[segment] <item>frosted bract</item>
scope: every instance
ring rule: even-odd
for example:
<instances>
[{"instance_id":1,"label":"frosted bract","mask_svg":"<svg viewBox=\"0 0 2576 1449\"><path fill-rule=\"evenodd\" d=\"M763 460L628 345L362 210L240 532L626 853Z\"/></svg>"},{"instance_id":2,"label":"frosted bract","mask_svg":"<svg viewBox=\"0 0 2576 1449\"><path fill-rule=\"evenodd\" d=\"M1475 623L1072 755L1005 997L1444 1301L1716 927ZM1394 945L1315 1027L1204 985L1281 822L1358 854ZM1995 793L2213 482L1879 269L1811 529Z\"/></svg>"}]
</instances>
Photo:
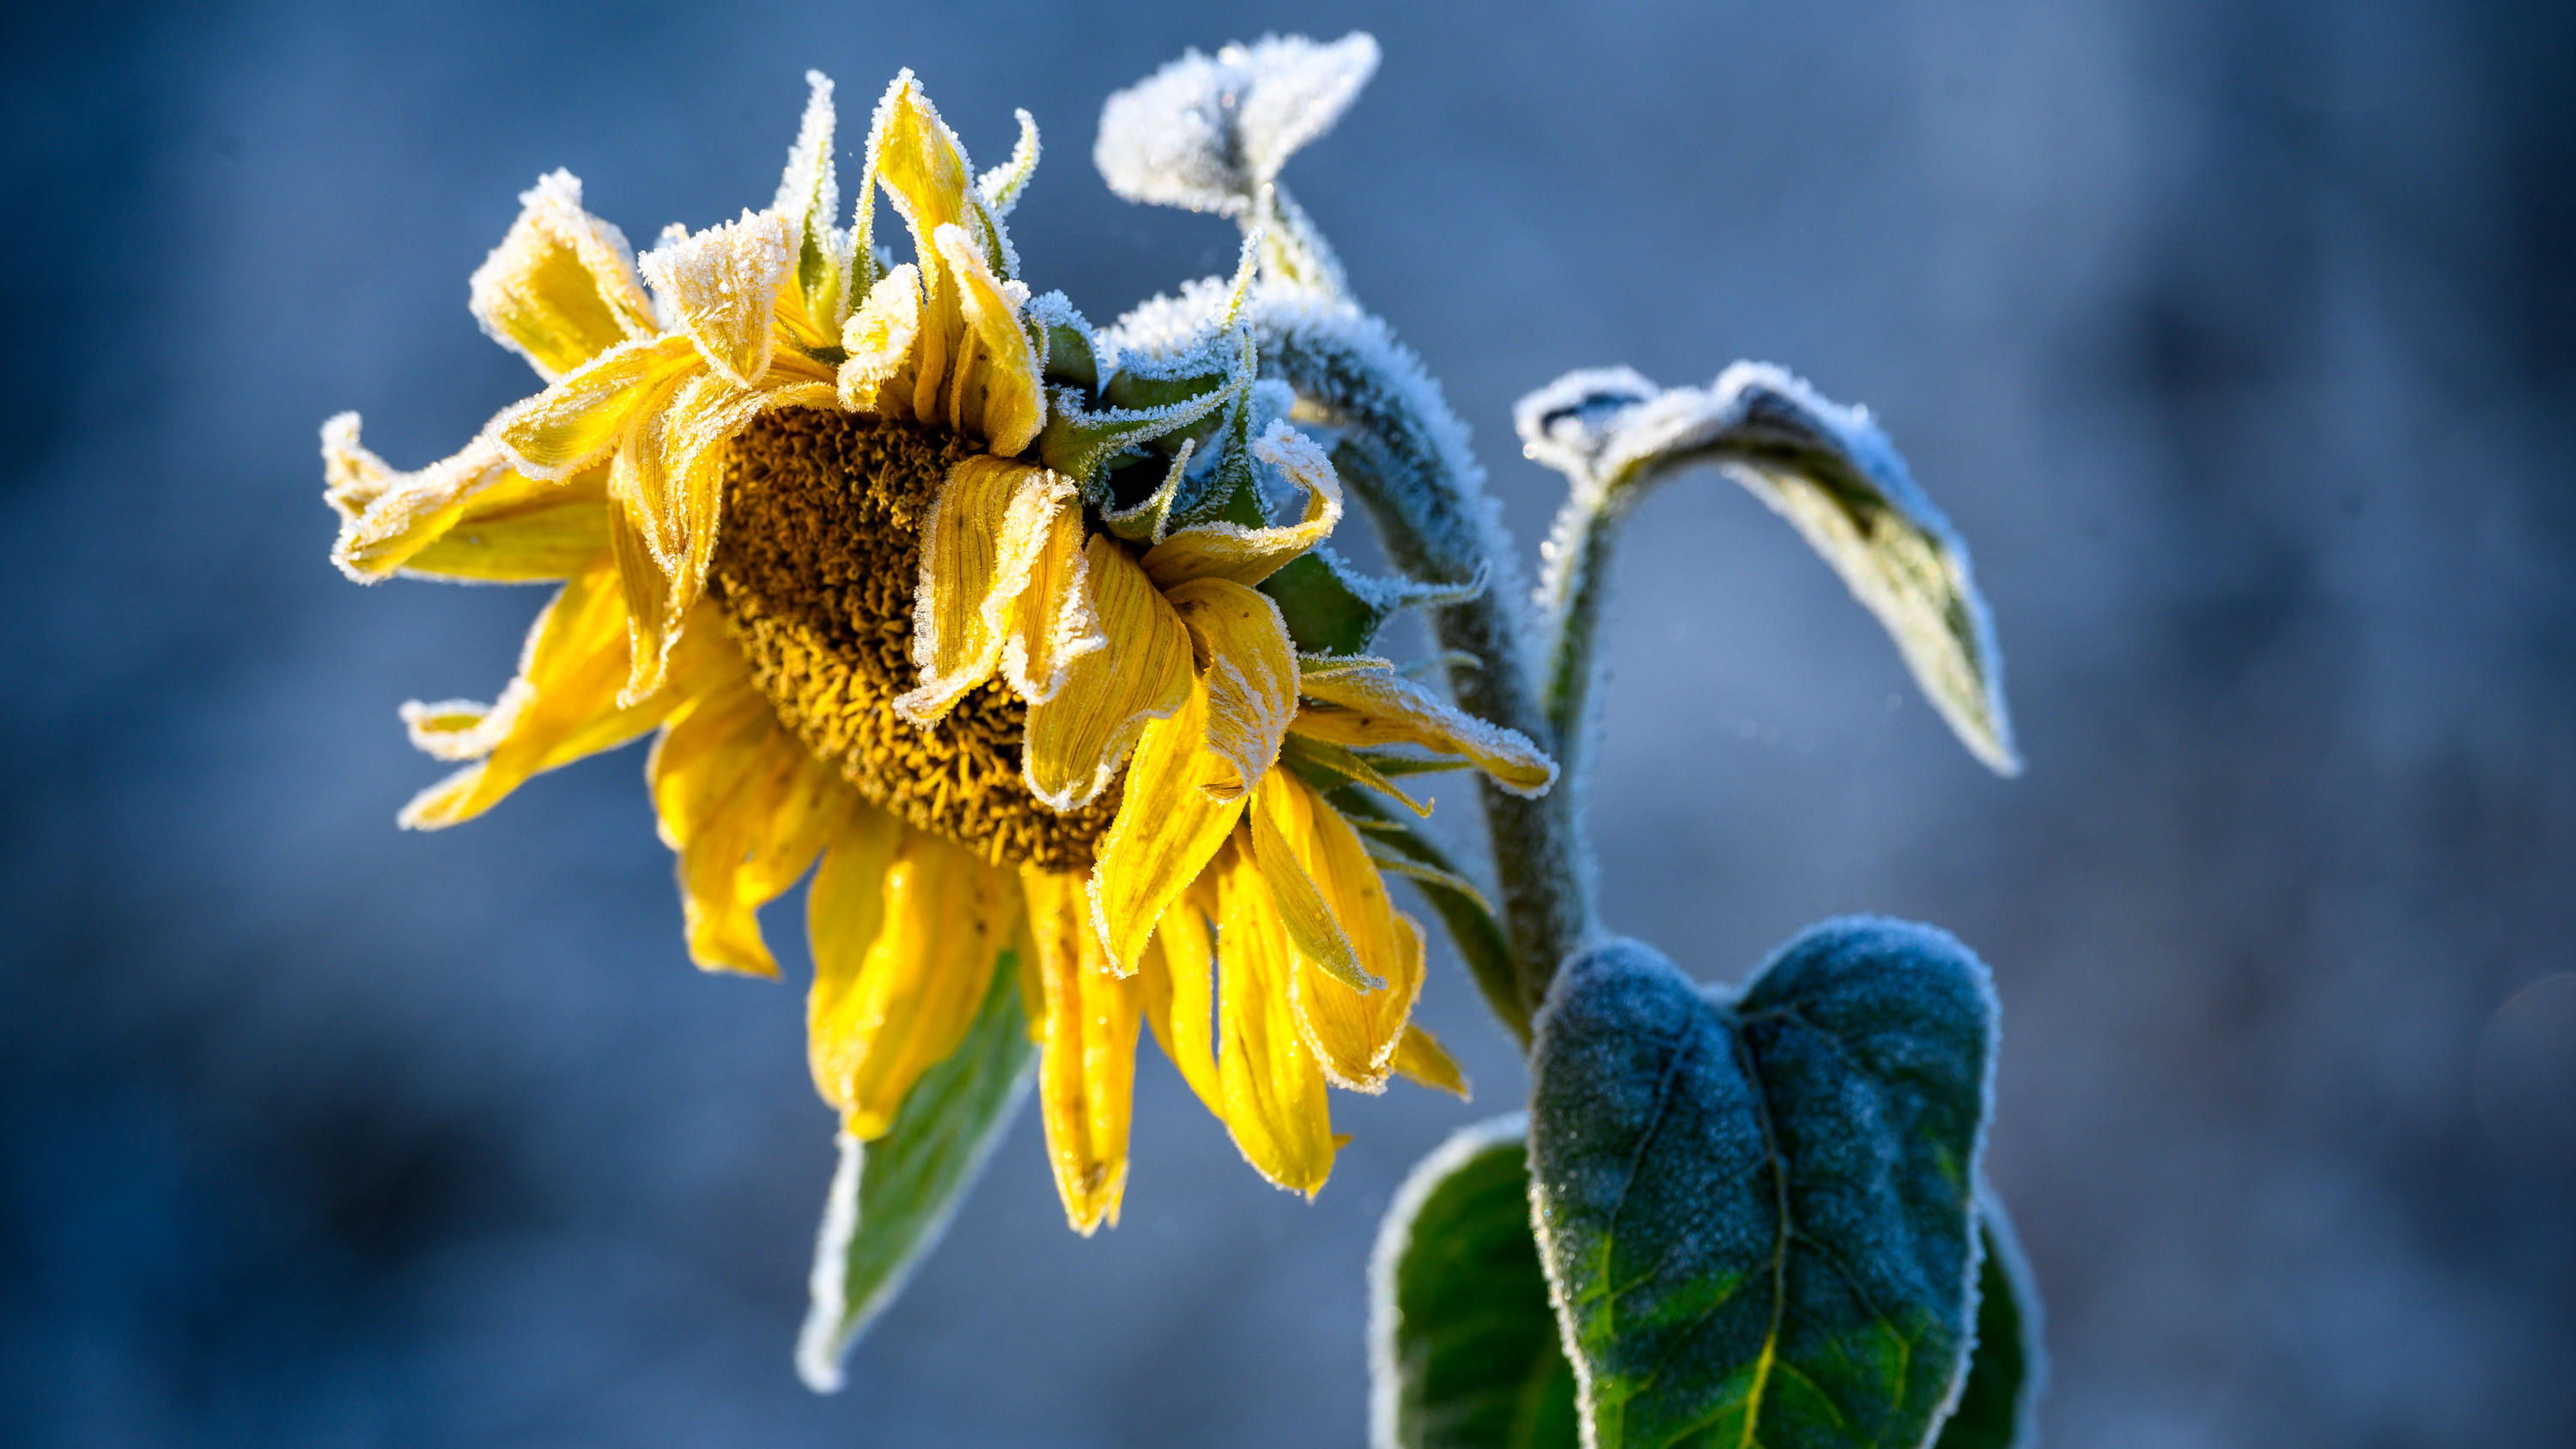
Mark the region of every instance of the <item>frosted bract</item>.
<instances>
[{"instance_id":1,"label":"frosted bract","mask_svg":"<svg viewBox=\"0 0 2576 1449\"><path fill-rule=\"evenodd\" d=\"M1380 58L1377 43L1366 33L1355 33L1326 45L1293 35L1222 47L1213 58L1193 51L1105 103L1094 160L1112 190L1128 200L1240 215L1293 153L1331 128L1373 74Z\"/></svg>"}]
</instances>

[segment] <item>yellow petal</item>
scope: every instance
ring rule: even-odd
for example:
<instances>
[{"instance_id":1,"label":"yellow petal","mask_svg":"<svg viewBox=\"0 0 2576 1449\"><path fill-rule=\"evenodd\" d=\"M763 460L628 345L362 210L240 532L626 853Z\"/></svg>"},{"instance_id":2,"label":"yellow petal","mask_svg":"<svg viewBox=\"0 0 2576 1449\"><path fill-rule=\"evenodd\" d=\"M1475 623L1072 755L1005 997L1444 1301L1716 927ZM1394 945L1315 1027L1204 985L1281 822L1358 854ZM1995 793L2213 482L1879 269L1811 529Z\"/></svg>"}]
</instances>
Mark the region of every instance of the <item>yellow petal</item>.
<instances>
[{"instance_id":1,"label":"yellow petal","mask_svg":"<svg viewBox=\"0 0 2576 1449\"><path fill-rule=\"evenodd\" d=\"M1219 948L1220 1087L1229 1134L1250 1163L1278 1186L1312 1195L1328 1177L1334 1154L1325 1077L1298 1024L1290 996L1294 957L1257 867L1240 851L1231 851L1219 879L1222 919Z\"/></svg>"},{"instance_id":2,"label":"yellow petal","mask_svg":"<svg viewBox=\"0 0 2576 1449\"><path fill-rule=\"evenodd\" d=\"M739 687L688 710L663 734L648 762L647 775L664 838L680 855L678 870L689 954L700 967L775 977L778 969L763 939L755 912L778 892L760 893L746 866L761 853L809 754L777 724L774 712L755 688ZM796 873L813 859L810 848Z\"/></svg>"},{"instance_id":3,"label":"yellow petal","mask_svg":"<svg viewBox=\"0 0 2576 1449\"><path fill-rule=\"evenodd\" d=\"M1020 320L1020 299L995 276L962 227L942 226L933 239L956 287L963 328L950 368L947 418L958 430L983 437L992 453L1005 456L1020 452L1036 439L1044 424L1045 402L1038 355Z\"/></svg>"},{"instance_id":4,"label":"yellow petal","mask_svg":"<svg viewBox=\"0 0 2576 1449\"><path fill-rule=\"evenodd\" d=\"M837 373L838 395L845 409L910 418L910 389L902 384L922 326L921 278L918 268L908 262L892 269L874 285L860 306L844 325L841 341L847 356Z\"/></svg>"},{"instance_id":5,"label":"yellow petal","mask_svg":"<svg viewBox=\"0 0 2576 1449\"><path fill-rule=\"evenodd\" d=\"M830 384L773 377L757 389L738 388L711 372L696 372L671 385L666 399L649 400L616 452L607 475L608 493L634 527L634 536L615 539L635 627L634 671L624 697L639 698L657 687L676 638L668 623L685 619L702 594L718 533L723 492L724 444L764 412L784 407L829 405L833 396Z\"/></svg>"},{"instance_id":6,"label":"yellow petal","mask_svg":"<svg viewBox=\"0 0 2576 1449\"><path fill-rule=\"evenodd\" d=\"M794 279L797 247L787 218L774 212L745 212L738 221L713 227L662 246L642 257L642 271L712 371L738 387L750 388L768 371L775 345L772 319L782 292Z\"/></svg>"},{"instance_id":7,"label":"yellow petal","mask_svg":"<svg viewBox=\"0 0 2576 1449\"><path fill-rule=\"evenodd\" d=\"M1224 1110L1216 1059L1213 1016L1215 955L1210 934L1212 924L1194 899L1186 898L1167 912L1137 970L1146 1018L1163 1050L1205 1106L1222 1119Z\"/></svg>"},{"instance_id":8,"label":"yellow petal","mask_svg":"<svg viewBox=\"0 0 2576 1449\"><path fill-rule=\"evenodd\" d=\"M1272 764L1297 709L1298 667L1295 650L1275 602L1252 589L1220 578L1200 578L1166 591L1166 596L1189 629L1208 695L1207 748L1222 766L1199 783L1219 794L1239 794L1257 784Z\"/></svg>"},{"instance_id":9,"label":"yellow petal","mask_svg":"<svg viewBox=\"0 0 2576 1449\"><path fill-rule=\"evenodd\" d=\"M897 714L925 727L943 716L956 700L994 674L1057 514L1079 508L1073 483L1038 466L979 456L956 465L922 523L922 562L916 597L912 656L922 683L893 702Z\"/></svg>"},{"instance_id":10,"label":"yellow petal","mask_svg":"<svg viewBox=\"0 0 2576 1449\"><path fill-rule=\"evenodd\" d=\"M1299 1019L1326 1072L1336 1085L1366 1091L1382 1090L1392 1057L1424 981L1424 947L1419 931L1392 909L1383 880L1355 830L1312 788L1283 770L1266 779L1257 792L1253 818L1256 859L1300 956L1294 990ZM1312 948L1299 930L1293 900L1300 887L1320 898L1336 931L1323 946L1341 945L1355 959L1349 966Z\"/></svg>"},{"instance_id":11,"label":"yellow petal","mask_svg":"<svg viewBox=\"0 0 2576 1449\"><path fill-rule=\"evenodd\" d=\"M1543 794L1556 778L1557 765L1519 732L1474 718L1452 707L1429 690L1383 666L1310 671L1299 686L1306 700L1292 725L1296 731L1328 742L1357 747L1407 743L1471 760L1513 794Z\"/></svg>"},{"instance_id":12,"label":"yellow petal","mask_svg":"<svg viewBox=\"0 0 2576 1449\"><path fill-rule=\"evenodd\" d=\"M1054 809L1068 812L1093 802L1110 786L1149 724L1179 711L1193 681L1188 634L1179 617L1113 539L1096 535L1085 546L1085 585L1091 615L1106 647L1075 655L1058 690L1029 709L1023 756L1023 775L1032 792Z\"/></svg>"},{"instance_id":13,"label":"yellow petal","mask_svg":"<svg viewBox=\"0 0 2576 1449\"><path fill-rule=\"evenodd\" d=\"M1268 780L1255 794L1248 831L1253 860L1272 891L1273 907L1300 960L1318 965L1361 990L1377 990L1386 983L1362 969L1355 951L1319 887L1313 882L1279 825L1279 802L1294 800L1288 789Z\"/></svg>"},{"instance_id":14,"label":"yellow petal","mask_svg":"<svg viewBox=\"0 0 2576 1449\"><path fill-rule=\"evenodd\" d=\"M1222 521L1197 524L1175 532L1144 554L1143 566L1157 584L1167 589L1194 578L1222 578L1247 587L1257 585L1290 561L1330 536L1343 515L1343 496L1337 476L1317 444L1282 420L1275 422L1253 445L1254 456L1269 463L1306 491L1306 505L1300 522L1292 526L1253 528Z\"/></svg>"},{"instance_id":15,"label":"yellow petal","mask_svg":"<svg viewBox=\"0 0 2576 1449\"><path fill-rule=\"evenodd\" d=\"M637 281L628 244L617 228L582 209L580 181L561 169L540 178L536 186L521 195L522 212L502 241L470 278L470 309L489 335L525 357L550 381L612 347L655 331L650 304Z\"/></svg>"},{"instance_id":16,"label":"yellow petal","mask_svg":"<svg viewBox=\"0 0 2576 1449\"><path fill-rule=\"evenodd\" d=\"M901 827L880 811L861 808L826 852L809 895L809 920L816 974L809 1005L809 1055L822 1098L843 1112L845 1129L864 1140L883 1135L919 1075L951 1054L962 1041L1018 922L1018 883L945 840Z\"/></svg>"},{"instance_id":17,"label":"yellow petal","mask_svg":"<svg viewBox=\"0 0 2576 1449\"><path fill-rule=\"evenodd\" d=\"M360 444L357 414L340 414L325 425L323 439L328 501L343 514L344 526L332 552L333 561L351 578L368 583L400 572L472 579L513 580L566 577L593 562L606 545L601 474L590 472L559 481L530 479L514 470L498 445L481 436L456 455L412 473L397 473Z\"/></svg>"},{"instance_id":18,"label":"yellow petal","mask_svg":"<svg viewBox=\"0 0 2576 1449\"><path fill-rule=\"evenodd\" d=\"M1418 1026L1408 1024L1391 1063L1396 1073L1417 1084L1449 1092L1463 1099L1471 1098L1470 1084L1457 1063L1435 1036Z\"/></svg>"},{"instance_id":19,"label":"yellow petal","mask_svg":"<svg viewBox=\"0 0 2576 1449\"><path fill-rule=\"evenodd\" d=\"M699 365L698 353L686 335L670 334L620 344L551 384L546 390L500 415L490 432L525 476L558 479L605 461L616 449L640 402L684 371Z\"/></svg>"},{"instance_id":20,"label":"yellow petal","mask_svg":"<svg viewBox=\"0 0 2576 1449\"><path fill-rule=\"evenodd\" d=\"M1116 1224L1127 1173L1135 1046L1142 995L1140 982L1111 973L1090 928L1081 877L1030 869L1022 877L1030 928L1041 978L1044 1010L1039 1087L1042 1118L1059 1193L1073 1229L1088 1236L1104 1221Z\"/></svg>"},{"instance_id":21,"label":"yellow petal","mask_svg":"<svg viewBox=\"0 0 2576 1449\"><path fill-rule=\"evenodd\" d=\"M1128 771L1120 807L1098 848L1090 886L1093 921L1115 970L1135 970L1160 919L1222 845L1245 807L1242 797L1219 800L1198 787L1211 765L1204 744L1207 703L1205 688L1193 681L1176 713L1146 726Z\"/></svg>"},{"instance_id":22,"label":"yellow petal","mask_svg":"<svg viewBox=\"0 0 2576 1449\"><path fill-rule=\"evenodd\" d=\"M641 736L687 700L699 681L742 669L739 655L711 628L700 632L714 642L677 658L671 686L632 706L619 706L616 696L628 673L626 613L616 572L606 561L568 581L534 623L516 677L473 728L475 739L460 739L450 730L442 752L450 758L484 758L414 798L399 819L406 828L437 829L481 814L531 776ZM448 705L450 720L460 713Z\"/></svg>"},{"instance_id":23,"label":"yellow petal","mask_svg":"<svg viewBox=\"0 0 2576 1449\"><path fill-rule=\"evenodd\" d=\"M1028 581L1003 644L1002 673L1022 699L1034 705L1055 698L1079 659L1107 648L1110 641L1093 606L1082 509L1071 505L1054 511L1044 522Z\"/></svg>"}]
</instances>

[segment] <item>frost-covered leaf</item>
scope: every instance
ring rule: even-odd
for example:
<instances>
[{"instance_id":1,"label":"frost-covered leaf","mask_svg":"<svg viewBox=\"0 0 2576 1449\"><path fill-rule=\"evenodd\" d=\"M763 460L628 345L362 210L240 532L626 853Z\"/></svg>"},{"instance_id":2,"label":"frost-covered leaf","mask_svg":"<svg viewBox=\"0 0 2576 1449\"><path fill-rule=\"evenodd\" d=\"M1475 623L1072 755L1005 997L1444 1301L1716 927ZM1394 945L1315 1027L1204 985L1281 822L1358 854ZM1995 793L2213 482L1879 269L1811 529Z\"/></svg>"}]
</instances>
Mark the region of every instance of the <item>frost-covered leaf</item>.
<instances>
[{"instance_id":1,"label":"frost-covered leaf","mask_svg":"<svg viewBox=\"0 0 2576 1449\"><path fill-rule=\"evenodd\" d=\"M1365 33L1354 33L1327 45L1294 36L1225 46L1212 58L1193 51L1105 103L1094 159L1113 192L1129 200L1225 214L1260 237L1264 274L1276 280L1337 295L1344 287L1343 273L1327 242L1276 177L1290 156L1332 127L1374 73L1380 56L1375 41Z\"/></svg>"},{"instance_id":2,"label":"frost-covered leaf","mask_svg":"<svg viewBox=\"0 0 2576 1449\"><path fill-rule=\"evenodd\" d=\"M1517 1114L1462 1130L1418 1164L1399 1190L1381 1228L1370 1266L1373 1449L1574 1449L1579 1442L1573 1372L1562 1351L1531 1226L1524 1118Z\"/></svg>"},{"instance_id":3,"label":"frost-covered leaf","mask_svg":"<svg viewBox=\"0 0 2576 1449\"><path fill-rule=\"evenodd\" d=\"M1974 1184L1988 1108L1995 1012L1984 966L1947 934L1891 921L1855 918L1814 927L1781 949L1732 1003L1715 1003L1649 947L1618 940L1577 956L1559 973L1536 1027L1531 1143L1538 1234L1594 1448L1763 1444L1779 1449L1924 1444L1965 1373L1977 1270Z\"/></svg>"},{"instance_id":4,"label":"frost-covered leaf","mask_svg":"<svg viewBox=\"0 0 2576 1449\"><path fill-rule=\"evenodd\" d=\"M827 1199L810 1285L811 1303L796 1352L799 1375L818 1393L841 1388L845 1355L874 1318L899 1293L912 1268L937 1242L963 1193L973 1183L1027 1091L1033 1054L1015 968L1006 958L961 1046L924 1075L907 1095L888 1134L865 1144L844 1133L840 1140L840 1162Z\"/></svg>"},{"instance_id":5,"label":"frost-covered leaf","mask_svg":"<svg viewBox=\"0 0 2576 1449\"><path fill-rule=\"evenodd\" d=\"M1549 549L1549 575L1541 591L1561 609L1576 609L1598 582L1580 576L1593 563L1590 538L1623 515L1654 483L1699 464L1717 466L1792 524L1890 633L1921 689L1973 755L2001 775L2019 772L2002 684L2002 660L1961 539L1912 479L1903 461L1865 409L1835 405L1780 368L1738 362L1708 387L1660 390L1627 368L1575 372L1520 401L1515 418L1527 455L1567 473L1576 486Z\"/></svg>"},{"instance_id":6,"label":"frost-covered leaf","mask_svg":"<svg viewBox=\"0 0 2576 1449\"><path fill-rule=\"evenodd\" d=\"M1950 1418L1943 1424L1934 1449L2026 1449L2037 1442L2036 1411L2045 1378L2043 1314L2035 1282L2000 1199L1990 1189L1980 1195L1978 1205L1983 1257L1980 1270L1976 1341L1964 1387Z\"/></svg>"},{"instance_id":7,"label":"frost-covered leaf","mask_svg":"<svg viewBox=\"0 0 2576 1449\"><path fill-rule=\"evenodd\" d=\"M1127 200L1235 215L1249 211L1261 186L1273 180L1290 155L1331 128L1374 72L1380 55L1372 36L1354 33L1328 45L1295 36L1224 45L1212 58L1193 50L1105 102L1094 157L1111 190Z\"/></svg>"}]
</instances>

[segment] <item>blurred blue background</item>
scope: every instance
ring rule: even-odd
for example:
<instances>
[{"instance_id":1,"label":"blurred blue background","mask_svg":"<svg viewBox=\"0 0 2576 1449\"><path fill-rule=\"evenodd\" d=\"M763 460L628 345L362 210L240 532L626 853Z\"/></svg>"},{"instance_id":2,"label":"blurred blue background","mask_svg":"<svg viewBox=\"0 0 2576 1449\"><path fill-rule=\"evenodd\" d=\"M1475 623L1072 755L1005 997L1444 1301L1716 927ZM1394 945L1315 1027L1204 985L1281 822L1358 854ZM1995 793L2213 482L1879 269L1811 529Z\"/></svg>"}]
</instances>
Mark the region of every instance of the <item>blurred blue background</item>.
<instances>
[{"instance_id":1,"label":"blurred blue background","mask_svg":"<svg viewBox=\"0 0 2576 1449\"><path fill-rule=\"evenodd\" d=\"M7 22L0 650L0 1436L17 1445L1324 1445L1362 1441L1364 1255L1392 1186L1443 1134L1519 1098L1520 1070L1451 963L1425 1006L1480 1083L1474 1107L1407 1089L1337 1104L1355 1143L1312 1206L1261 1185L1149 1049L1124 1227L1070 1237L1024 1118L941 1252L855 1357L846 1395L808 1396L788 1360L831 1141L802 1067L800 989L695 974L631 750L544 778L470 828L406 836L392 813L441 769L404 746L395 704L496 690L540 592L346 584L328 565L315 428L346 407L398 466L430 461L534 382L466 316L465 281L540 171L566 165L633 238L766 203L815 65L841 81L848 142L895 67L913 65L979 158L999 160L1026 105L1051 148L1013 227L1030 276L1102 319L1233 256L1222 222L1117 203L1087 164L1101 100L1175 53L1277 28L1382 38L1376 85L1290 175L1371 301L1447 383L1527 548L1559 486L1511 446L1510 402L1567 367L1625 361L1668 383L1765 357L1876 411L1970 540L1999 620L2029 775L1987 778L1912 694L1891 647L1780 523L1714 477L1659 498L1627 548L1596 812L1609 918L1709 978L1733 978L1809 919L1864 908L1943 922L1994 963L2007 1017L1993 1160L2051 1299L2054 1443L2123 1446L2567 1444L2576 1430L2576 488L2576 11L2539 3L2006 0L1759 6L1728 2L1395 11L1356 5L117 6L18 7Z\"/></svg>"}]
</instances>

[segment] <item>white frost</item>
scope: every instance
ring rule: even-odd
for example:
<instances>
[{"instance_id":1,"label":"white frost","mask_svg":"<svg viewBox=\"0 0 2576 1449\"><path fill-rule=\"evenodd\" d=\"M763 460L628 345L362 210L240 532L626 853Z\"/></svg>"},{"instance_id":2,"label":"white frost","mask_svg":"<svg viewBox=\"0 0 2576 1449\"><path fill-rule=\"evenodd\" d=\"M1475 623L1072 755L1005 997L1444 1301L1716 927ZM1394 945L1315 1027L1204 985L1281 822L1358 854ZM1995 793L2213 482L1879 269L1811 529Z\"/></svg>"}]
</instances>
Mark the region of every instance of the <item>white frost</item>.
<instances>
[{"instance_id":1,"label":"white frost","mask_svg":"<svg viewBox=\"0 0 2576 1449\"><path fill-rule=\"evenodd\" d=\"M1113 95L1105 105L1093 159L1113 192L1129 200L1239 216L1250 209L1260 188L1274 180L1289 156L1330 129L1374 73L1381 56L1375 40L1362 31L1325 45L1299 36L1267 36L1249 45L1229 44L1210 57L1193 50L1134 86Z\"/></svg>"}]
</instances>

